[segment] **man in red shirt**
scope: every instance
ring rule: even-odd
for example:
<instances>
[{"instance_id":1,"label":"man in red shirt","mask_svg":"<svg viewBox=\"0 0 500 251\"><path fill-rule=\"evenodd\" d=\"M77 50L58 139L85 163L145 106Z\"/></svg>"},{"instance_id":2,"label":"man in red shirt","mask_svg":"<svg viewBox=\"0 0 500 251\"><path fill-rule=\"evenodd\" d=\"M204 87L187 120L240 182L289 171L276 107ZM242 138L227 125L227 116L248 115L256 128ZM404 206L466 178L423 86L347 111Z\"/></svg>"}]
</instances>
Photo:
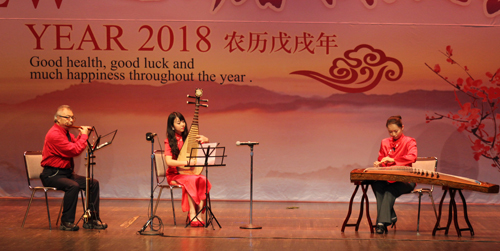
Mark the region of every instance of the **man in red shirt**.
<instances>
[{"instance_id":1,"label":"man in red shirt","mask_svg":"<svg viewBox=\"0 0 500 251\"><path fill-rule=\"evenodd\" d=\"M70 107L64 104L58 108L54 118L55 123L51 128L46 135L42 155L42 160L41 165L45 168L40 177L43 185L49 187L54 187L65 192L63 200L64 201L60 229L68 231L76 231L80 228L74 223L79 191L81 189L86 189L86 177L78 175L74 172L74 165L73 158L79 155L86 149L88 136L90 127L86 126L79 128L80 134L75 138L68 130L73 124L75 118ZM94 179L90 188L89 209L94 209L95 213L88 223L84 224L84 228L89 229L103 229L107 228L107 224L100 221L99 214L99 182Z\"/></svg>"}]
</instances>

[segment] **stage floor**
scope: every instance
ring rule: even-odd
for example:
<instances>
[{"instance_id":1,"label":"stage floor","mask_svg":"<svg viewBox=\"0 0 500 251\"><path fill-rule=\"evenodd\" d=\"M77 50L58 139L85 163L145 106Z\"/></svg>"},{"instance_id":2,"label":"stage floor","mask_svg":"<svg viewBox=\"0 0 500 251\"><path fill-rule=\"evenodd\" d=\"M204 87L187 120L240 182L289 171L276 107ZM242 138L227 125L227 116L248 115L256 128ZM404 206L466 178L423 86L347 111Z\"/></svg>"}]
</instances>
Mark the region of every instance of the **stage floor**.
<instances>
[{"instance_id":1,"label":"stage floor","mask_svg":"<svg viewBox=\"0 0 500 251\"><path fill-rule=\"evenodd\" d=\"M398 217L397 230L390 229L388 234L380 235L370 233L366 219L363 218L359 231L355 232L353 227L348 227L343 234L341 228L348 209L348 203L253 202L253 224L263 227L259 230L240 229L241 226L249 223L250 206L249 202L212 201L212 210L221 227L214 222L214 228L184 228L186 213L181 212L180 201L175 201L178 226L174 226L170 200L162 201L157 212L163 223L163 235L144 236L137 233L148 220L149 200L101 200L101 217L110 227L105 230L86 230L79 222L80 230L76 232L60 231L55 225L61 199L50 199L53 230L49 230L44 200L38 198L33 203L24 228L21 225L29 199L0 198L0 244L1 250L108 250L180 250L184 251L193 250L310 250L417 250L421 251L444 250L497 250L500 246L500 205L468 205L469 218L473 227L475 235L471 236L469 231L462 232L462 237L458 237L452 222L448 236L442 230L432 237L432 232L435 222L435 217L430 204L423 204L421 213L420 234L416 233L418 204L395 204ZM372 220L376 217L375 204L370 203ZM359 204L355 204L354 219L357 217ZM466 227L463 217L459 221L461 228ZM80 201L77 212L77 218L82 213ZM459 204L459 216L463 215L461 211L461 204ZM443 216L447 220L447 206Z\"/></svg>"}]
</instances>

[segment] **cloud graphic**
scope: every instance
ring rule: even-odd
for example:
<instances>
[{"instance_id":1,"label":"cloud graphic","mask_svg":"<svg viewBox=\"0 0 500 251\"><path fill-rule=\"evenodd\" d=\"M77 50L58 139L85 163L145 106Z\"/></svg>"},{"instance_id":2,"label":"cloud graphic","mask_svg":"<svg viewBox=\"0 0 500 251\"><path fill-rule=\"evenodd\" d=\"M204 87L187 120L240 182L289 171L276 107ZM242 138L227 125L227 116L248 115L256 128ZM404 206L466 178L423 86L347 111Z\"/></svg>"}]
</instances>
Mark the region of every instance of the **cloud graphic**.
<instances>
[{"instance_id":1,"label":"cloud graphic","mask_svg":"<svg viewBox=\"0 0 500 251\"><path fill-rule=\"evenodd\" d=\"M360 44L355 49L346 51L343 58L337 58L333 60L332 65L329 70L330 77L317 72L308 70L300 70L289 73L306 76L316 80L326 85L343 92L350 93L361 93L372 89L379 84L382 79L393 81L400 79L403 73L403 66L401 62L395 58L389 57L380 49L375 49L371 46L366 44Z\"/></svg>"}]
</instances>

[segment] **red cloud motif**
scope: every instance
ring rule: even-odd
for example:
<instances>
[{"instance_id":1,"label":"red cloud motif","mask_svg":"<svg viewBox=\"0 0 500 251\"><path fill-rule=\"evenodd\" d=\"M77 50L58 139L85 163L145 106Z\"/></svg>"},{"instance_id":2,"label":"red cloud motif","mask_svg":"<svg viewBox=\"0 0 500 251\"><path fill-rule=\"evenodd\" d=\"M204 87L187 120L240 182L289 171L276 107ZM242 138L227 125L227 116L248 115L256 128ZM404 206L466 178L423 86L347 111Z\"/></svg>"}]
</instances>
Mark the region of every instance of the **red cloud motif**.
<instances>
[{"instance_id":1,"label":"red cloud motif","mask_svg":"<svg viewBox=\"0 0 500 251\"><path fill-rule=\"evenodd\" d=\"M484 7L485 15L488 17L492 17L496 16L500 14L500 2L497 0L485 0L484 3Z\"/></svg>"},{"instance_id":2,"label":"red cloud motif","mask_svg":"<svg viewBox=\"0 0 500 251\"><path fill-rule=\"evenodd\" d=\"M287 0L257 0L258 3L260 7L264 7L265 8L270 7L275 10L281 10L284 5L286 1Z\"/></svg>"},{"instance_id":3,"label":"red cloud motif","mask_svg":"<svg viewBox=\"0 0 500 251\"><path fill-rule=\"evenodd\" d=\"M0 4L0 7L7 7L9 3L10 0L6 0L6 1Z\"/></svg>"},{"instance_id":4,"label":"red cloud motif","mask_svg":"<svg viewBox=\"0 0 500 251\"><path fill-rule=\"evenodd\" d=\"M4 2L0 4L0 7L8 7L9 1L11 0L8 0L4 1ZM37 9L38 4L40 0L31 0L35 9ZM61 5L63 0L55 0L56 5L58 9L59 9Z\"/></svg>"},{"instance_id":5,"label":"red cloud motif","mask_svg":"<svg viewBox=\"0 0 500 251\"><path fill-rule=\"evenodd\" d=\"M357 46L354 50L347 50L344 54L344 58L337 58L333 60L332 65L329 69L330 77L314 71L304 70L295 71L290 73L309 77L340 91L348 93L361 93L372 89L379 84L382 79L384 78L390 81L395 81L400 79L403 73L403 64L398 60L391 57L387 57L383 51L366 44L362 44Z\"/></svg>"},{"instance_id":6,"label":"red cloud motif","mask_svg":"<svg viewBox=\"0 0 500 251\"><path fill-rule=\"evenodd\" d=\"M286 0L255 0L257 5L258 6L263 9L270 8L276 11L280 11L283 10ZM212 12L217 12L220 7L224 4L225 0L213 0L213 5ZM234 6L235 5L239 5L243 4L246 0L232 0Z\"/></svg>"}]
</instances>

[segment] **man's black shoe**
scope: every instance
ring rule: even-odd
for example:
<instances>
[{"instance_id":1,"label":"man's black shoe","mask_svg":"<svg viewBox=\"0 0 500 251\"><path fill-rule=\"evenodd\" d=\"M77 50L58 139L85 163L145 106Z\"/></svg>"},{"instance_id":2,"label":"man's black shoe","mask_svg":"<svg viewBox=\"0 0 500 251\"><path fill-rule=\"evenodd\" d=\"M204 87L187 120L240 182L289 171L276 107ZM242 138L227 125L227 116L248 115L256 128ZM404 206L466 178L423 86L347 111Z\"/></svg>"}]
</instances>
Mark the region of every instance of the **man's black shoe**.
<instances>
[{"instance_id":1,"label":"man's black shoe","mask_svg":"<svg viewBox=\"0 0 500 251\"><path fill-rule=\"evenodd\" d=\"M95 220L93 223L93 228L96 229L105 229L109 226L106 223Z\"/></svg>"},{"instance_id":2,"label":"man's black shoe","mask_svg":"<svg viewBox=\"0 0 500 251\"><path fill-rule=\"evenodd\" d=\"M93 224L89 222L88 223L84 222L83 224L83 228L88 229L93 229Z\"/></svg>"},{"instance_id":3,"label":"man's black shoe","mask_svg":"<svg viewBox=\"0 0 500 251\"><path fill-rule=\"evenodd\" d=\"M69 231L75 231L79 230L79 227L76 225L70 222L61 222L61 224L59 228L60 230Z\"/></svg>"},{"instance_id":4,"label":"man's black shoe","mask_svg":"<svg viewBox=\"0 0 500 251\"><path fill-rule=\"evenodd\" d=\"M96 220L92 220L92 222L84 223L83 226L86 229L105 229L109 226L105 223L102 223Z\"/></svg>"}]
</instances>

